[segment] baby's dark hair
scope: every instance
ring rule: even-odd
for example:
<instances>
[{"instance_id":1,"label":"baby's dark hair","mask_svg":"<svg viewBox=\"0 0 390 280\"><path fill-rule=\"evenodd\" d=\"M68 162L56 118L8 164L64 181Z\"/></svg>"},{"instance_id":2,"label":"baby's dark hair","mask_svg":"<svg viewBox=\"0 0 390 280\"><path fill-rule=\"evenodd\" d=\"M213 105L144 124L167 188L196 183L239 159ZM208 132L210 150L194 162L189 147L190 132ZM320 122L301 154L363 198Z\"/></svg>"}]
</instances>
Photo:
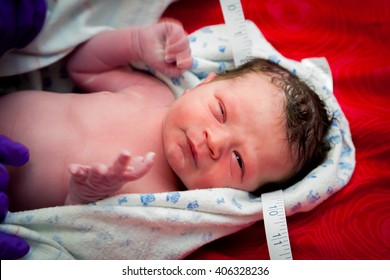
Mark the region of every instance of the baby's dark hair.
<instances>
[{"instance_id":1,"label":"baby's dark hair","mask_svg":"<svg viewBox=\"0 0 390 280\"><path fill-rule=\"evenodd\" d=\"M287 138L291 151L295 150L297 153L297 164L290 175L277 182L273 182L259 187L255 194L258 195L262 193L285 188L292 185L301 180L313 169L323 162L326 157L327 153L330 149L330 145L325 136L330 128L333 117L329 116L325 104L313 90L296 76L281 66L269 60L258 58L253 58L246 63L234 69L218 74L216 80L233 78L245 75L251 73L261 73L270 77L273 84L284 92L286 97L285 104L285 111L287 131Z\"/></svg>"}]
</instances>

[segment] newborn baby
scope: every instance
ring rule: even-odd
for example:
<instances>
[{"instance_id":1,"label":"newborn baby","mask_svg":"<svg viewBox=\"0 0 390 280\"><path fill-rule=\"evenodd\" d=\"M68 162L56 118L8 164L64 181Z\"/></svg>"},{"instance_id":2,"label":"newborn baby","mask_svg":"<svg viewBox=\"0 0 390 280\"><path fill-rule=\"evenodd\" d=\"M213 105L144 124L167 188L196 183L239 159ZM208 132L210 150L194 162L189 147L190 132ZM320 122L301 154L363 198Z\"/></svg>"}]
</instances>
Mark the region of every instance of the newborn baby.
<instances>
[{"instance_id":1,"label":"newborn baby","mask_svg":"<svg viewBox=\"0 0 390 280\"><path fill-rule=\"evenodd\" d=\"M9 193L11 210L16 211L70 204L88 203L121 193L150 193L194 189L228 187L253 192L267 184L289 182L307 172L309 167L316 166L323 160L326 150L322 140L330 124L323 104L309 88L302 84L305 103L296 102L299 96L284 86L285 80L293 79L293 84L300 82L280 66L261 59L255 59L237 69L221 75L211 74L198 86L185 92L177 101L168 86L151 75L131 68L128 63L142 61L152 68L170 76L178 76L193 64L186 34L181 25L173 21L164 21L146 27L118 29L99 33L73 52L68 63L68 72L77 85L88 93L80 94L73 93L63 94L39 91L27 91L12 93L0 98L0 133L26 145L30 151L30 161L21 168L9 167L10 175ZM305 137L310 128L314 136ZM321 125L308 126L308 122Z\"/></svg>"}]
</instances>

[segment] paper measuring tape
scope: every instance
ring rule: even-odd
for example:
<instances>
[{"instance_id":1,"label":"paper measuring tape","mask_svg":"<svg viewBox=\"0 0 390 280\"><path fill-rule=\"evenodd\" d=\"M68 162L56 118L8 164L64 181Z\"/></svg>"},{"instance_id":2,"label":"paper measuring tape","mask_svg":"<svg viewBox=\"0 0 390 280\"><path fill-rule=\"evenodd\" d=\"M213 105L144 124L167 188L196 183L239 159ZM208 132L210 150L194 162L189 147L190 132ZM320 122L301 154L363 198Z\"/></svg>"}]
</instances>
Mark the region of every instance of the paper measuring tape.
<instances>
[{"instance_id":1,"label":"paper measuring tape","mask_svg":"<svg viewBox=\"0 0 390 280\"><path fill-rule=\"evenodd\" d=\"M239 66L245 62L251 54L251 50L252 42L248 34L247 29L245 22L245 18L240 0L220 0L220 3L222 10L225 23L227 25L230 37L233 55L234 62L235 66Z\"/></svg>"},{"instance_id":2,"label":"paper measuring tape","mask_svg":"<svg viewBox=\"0 0 390 280\"><path fill-rule=\"evenodd\" d=\"M292 260L292 255L289 238L287 226L287 222L285 212L283 194L282 190L278 190L273 192L267 193L261 195L262 200L263 214L268 248L271 260Z\"/></svg>"}]
</instances>

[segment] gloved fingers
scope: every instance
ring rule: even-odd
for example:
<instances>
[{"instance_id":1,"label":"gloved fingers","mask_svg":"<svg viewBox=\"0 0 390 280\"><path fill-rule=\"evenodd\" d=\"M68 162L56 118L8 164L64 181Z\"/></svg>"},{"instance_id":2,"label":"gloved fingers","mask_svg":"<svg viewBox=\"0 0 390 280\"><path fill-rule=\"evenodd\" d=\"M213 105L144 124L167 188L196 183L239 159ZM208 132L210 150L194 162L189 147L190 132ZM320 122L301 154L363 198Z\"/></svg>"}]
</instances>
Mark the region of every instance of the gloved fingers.
<instances>
[{"instance_id":1,"label":"gloved fingers","mask_svg":"<svg viewBox=\"0 0 390 280\"><path fill-rule=\"evenodd\" d=\"M29 152L27 147L20 143L13 141L5 136L4 135L0 135L0 163L8 164L10 165L17 166L21 166L25 164L29 159Z\"/></svg>"},{"instance_id":2,"label":"gloved fingers","mask_svg":"<svg viewBox=\"0 0 390 280\"><path fill-rule=\"evenodd\" d=\"M30 248L29 244L24 240L16 236L11 235L3 232L0 232L0 259L5 260L10 260L19 259L26 255L28 252Z\"/></svg>"},{"instance_id":3,"label":"gloved fingers","mask_svg":"<svg viewBox=\"0 0 390 280\"><path fill-rule=\"evenodd\" d=\"M8 212L9 207L9 203L8 196L4 193L0 192L0 222L2 222L5 218Z\"/></svg>"},{"instance_id":4,"label":"gloved fingers","mask_svg":"<svg viewBox=\"0 0 390 280\"><path fill-rule=\"evenodd\" d=\"M7 168L2 164L0 162L0 190L1 192L5 192L7 190L9 181L9 176Z\"/></svg>"}]
</instances>

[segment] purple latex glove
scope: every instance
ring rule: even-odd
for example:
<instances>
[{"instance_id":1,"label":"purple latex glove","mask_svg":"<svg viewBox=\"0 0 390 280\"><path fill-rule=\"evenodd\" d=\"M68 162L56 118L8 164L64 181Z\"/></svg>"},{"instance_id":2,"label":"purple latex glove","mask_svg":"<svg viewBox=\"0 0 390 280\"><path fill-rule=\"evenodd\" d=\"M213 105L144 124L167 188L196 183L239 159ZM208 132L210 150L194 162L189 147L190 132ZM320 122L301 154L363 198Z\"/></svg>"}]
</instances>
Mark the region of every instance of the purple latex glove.
<instances>
[{"instance_id":1,"label":"purple latex glove","mask_svg":"<svg viewBox=\"0 0 390 280\"><path fill-rule=\"evenodd\" d=\"M4 193L7 189L9 180L9 175L7 169L3 164L6 164L16 166L20 166L26 163L29 158L29 154L28 150L24 145L17 143L2 135L0 135L0 223L4 220L8 211L8 196ZM22 257L27 254L29 250L29 246L26 241L15 236L0 232L0 259L17 259Z\"/></svg>"},{"instance_id":2,"label":"purple latex glove","mask_svg":"<svg viewBox=\"0 0 390 280\"><path fill-rule=\"evenodd\" d=\"M46 0L25 0L21 1L9 0L0 0L0 57L6 52L14 48L22 48L29 44L38 34L42 28L45 20L47 8Z\"/></svg>"}]
</instances>

